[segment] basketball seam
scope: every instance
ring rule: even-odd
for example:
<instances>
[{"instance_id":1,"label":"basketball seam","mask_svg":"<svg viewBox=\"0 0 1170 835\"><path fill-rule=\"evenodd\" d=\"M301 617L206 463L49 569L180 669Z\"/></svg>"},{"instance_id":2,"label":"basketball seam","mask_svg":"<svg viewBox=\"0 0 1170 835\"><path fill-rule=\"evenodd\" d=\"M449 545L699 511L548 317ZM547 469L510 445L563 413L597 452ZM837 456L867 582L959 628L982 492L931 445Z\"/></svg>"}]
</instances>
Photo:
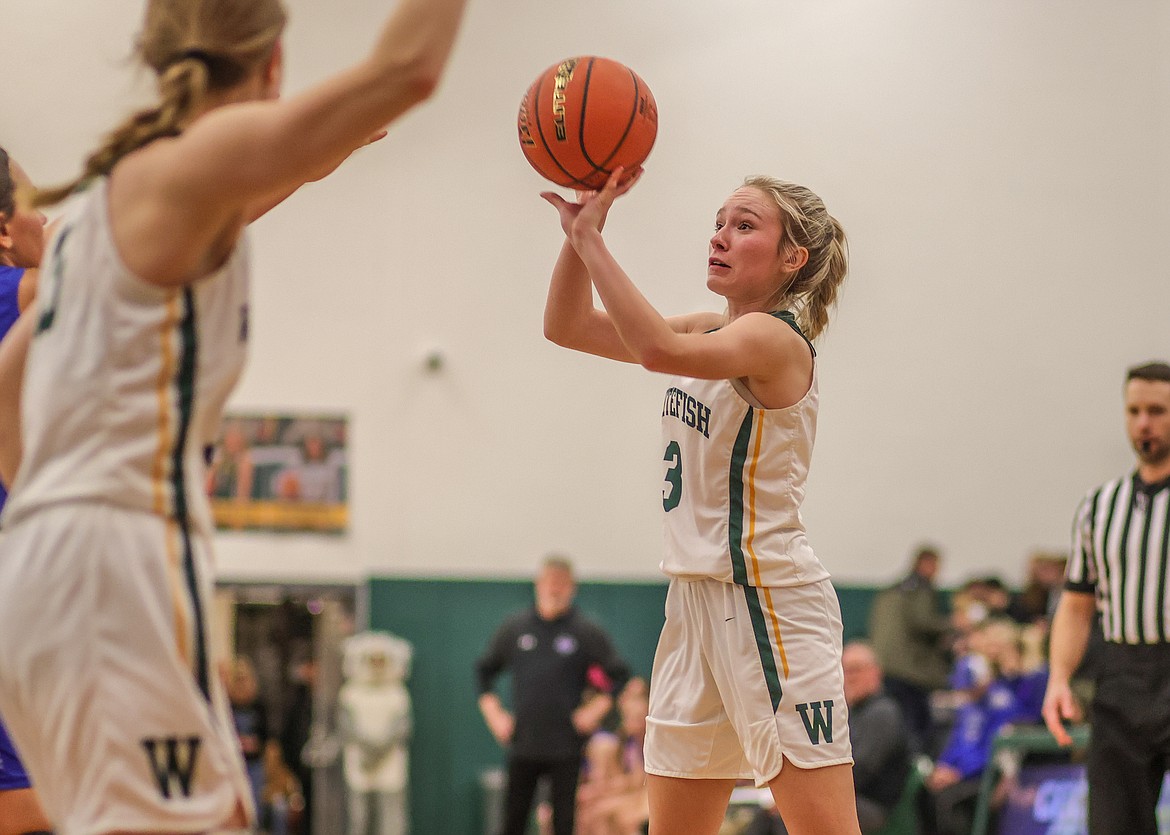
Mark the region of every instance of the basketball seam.
<instances>
[{"instance_id":1,"label":"basketball seam","mask_svg":"<svg viewBox=\"0 0 1170 835\"><path fill-rule=\"evenodd\" d=\"M592 166L592 170L585 177L586 181L598 172L604 172L603 168L593 161L587 149L585 139L588 108L588 100L594 60L590 59L589 67L587 71L580 109L579 132L578 141L582 156L586 163ZM619 142L617 147L621 147Z\"/></svg>"},{"instance_id":2,"label":"basketball seam","mask_svg":"<svg viewBox=\"0 0 1170 835\"><path fill-rule=\"evenodd\" d=\"M621 149L628 137L638 113L640 94L640 88L638 76L631 70L627 68L634 85L634 92L633 107L626 127L622 135L611 154L605 159L601 170L609 171L608 166L609 164ZM584 142L582 146L584 151Z\"/></svg>"},{"instance_id":3,"label":"basketball seam","mask_svg":"<svg viewBox=\"0 0 1170 835\"><path fill-rule=\"evenodd\" d=\"M547 72L539 79L533 110L535 114L537 134L549 157L559 170L573 182L569 184L564 184L564 187L570 187L579 186L583 189L590 189L589 185L575 176L565 168L553 152L544 134L541 119L540 97L547 74ZM585 95L588 91L588 72L587 74ZM590 59L589 72L592 68L592 59ZM584 116L584 107L582 107L582 124Z\"/></svg>"}]
</instances>

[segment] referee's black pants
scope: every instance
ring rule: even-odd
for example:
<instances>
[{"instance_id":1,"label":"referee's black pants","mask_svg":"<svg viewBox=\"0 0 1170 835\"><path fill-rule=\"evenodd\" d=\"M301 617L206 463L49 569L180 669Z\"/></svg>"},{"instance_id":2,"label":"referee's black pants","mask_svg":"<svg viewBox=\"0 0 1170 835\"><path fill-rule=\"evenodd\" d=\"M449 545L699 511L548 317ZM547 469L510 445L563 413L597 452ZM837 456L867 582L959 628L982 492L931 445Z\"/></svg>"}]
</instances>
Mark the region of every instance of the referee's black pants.
<instances>
[{"instance_id":1,"label":"referee's black pants","mask_svg":"<svg viewBox=\"0 0 1170 835\"><path fill-rule=\"evenodd\" d=\"M580 754L568 758L550 759L531 759L514 756L509 757L508 763L504 805L504 820L500 835L524 835L528 830L528 823L539 779L546 774L550 780L554 835L573 835L575 817L576 795L581 762Z\"/></svg>"},{"instance_id":2,"label":"referee's black pants","mask_svg":"<svg viewBox=\"0 0 1170 835\"><path fill-rule=\"evenodd\" d=\"M1135 646L1107 643L1102 653L1102 663L1092 707L1092 731L1087 764L1089 792L1089 835L1158 835L1156 809L1165 772L1170 765L1170 644L1144 645Z\"/></svg>"}]
</instances>

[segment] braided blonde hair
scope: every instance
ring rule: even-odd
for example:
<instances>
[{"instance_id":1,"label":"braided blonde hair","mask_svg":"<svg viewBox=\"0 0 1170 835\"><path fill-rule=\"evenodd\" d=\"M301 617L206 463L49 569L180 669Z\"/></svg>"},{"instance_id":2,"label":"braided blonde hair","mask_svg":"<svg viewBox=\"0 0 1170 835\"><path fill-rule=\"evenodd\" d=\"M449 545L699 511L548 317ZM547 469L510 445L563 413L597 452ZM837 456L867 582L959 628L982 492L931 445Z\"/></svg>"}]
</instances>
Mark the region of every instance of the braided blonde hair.
<instances>
[{"instance_id":1,"label":"braided blonde hair","mask_svg":"<svg viewBox=\"0 0 1170 835\"><path fill-rule=\"evenodd\" d=\"M186 120L200 108L209 92L223 91L240 83L270 58L286 22L286 13L280 0L149 0L135 50L137 57L156 74L160 101L154 106L137 112L108 134L102 145L87 158L83 172L69 184L36 192L32 200L36 206L54 205L91 179L107 175L121 158L159 138L179 135Z\"/></svg>"},{"instance_id":2,"label":"braided blonde hair","mask_svg":"<svg viewBox=\"0 0 1170 835\"><path fill-rule=\"evenodd\" d=\"M765 176L753 176L745 179L743 185L757 189L771 197L779 209L784 224L780 247L799 246L808 249L808 261L787 284L778 289L768 305L770 310L792 307L802 330L809 340L816 338L828 324L829 311L836 303L839 289L848 271L848 250L845 232L838 220L828 213L822 200L806 187Z\"/></svg>"}]
</instances>

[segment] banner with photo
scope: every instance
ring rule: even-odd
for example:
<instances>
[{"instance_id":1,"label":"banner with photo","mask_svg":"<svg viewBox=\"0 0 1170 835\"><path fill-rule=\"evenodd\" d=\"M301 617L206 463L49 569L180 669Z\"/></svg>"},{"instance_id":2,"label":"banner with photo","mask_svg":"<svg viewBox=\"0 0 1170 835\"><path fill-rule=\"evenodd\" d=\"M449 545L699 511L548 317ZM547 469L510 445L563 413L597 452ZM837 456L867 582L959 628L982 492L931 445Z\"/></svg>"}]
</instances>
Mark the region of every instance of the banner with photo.
<instances>
[{"instance_id":1,"label":"banner with photo","mask_svg":"<svg viewBox=\"0 0 1170 835\"><path fill-rule=\"evenodd\" d=\"M224 416L221 435L212 456L207 485L218 529L344 534L348 524L347 418L339 416L267 415L230 413Z\"/></svg>"}]
</instances>

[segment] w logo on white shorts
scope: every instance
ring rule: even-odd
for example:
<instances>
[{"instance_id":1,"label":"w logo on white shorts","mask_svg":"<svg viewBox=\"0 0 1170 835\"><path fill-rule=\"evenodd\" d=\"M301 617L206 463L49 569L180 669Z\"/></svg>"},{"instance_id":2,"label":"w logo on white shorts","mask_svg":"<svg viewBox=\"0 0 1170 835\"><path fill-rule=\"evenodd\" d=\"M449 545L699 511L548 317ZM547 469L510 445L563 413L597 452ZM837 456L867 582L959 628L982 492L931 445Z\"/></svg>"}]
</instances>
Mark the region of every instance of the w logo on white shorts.
<instances>
[{"instance_id":1,"label":"w logo on white shorts","mask_svg":"<svg viewBox=\"0 0 1170 835\"><path fill-rule=\"evenodd\" d=\"M191 786L201 740L198 736L181 738L169 737L159 739L151 738L143 739L142 744L147 754L151 770L157 781L161 793L166 800L178 795L190 797Z\"/></svg>"},{"instance_id":2,"label":"w logo on white shorts","mask_svg":"<svg viewBox=\"0 0 1170 835\"><path fill-rule=\"evenodd\" d=\"M826 743L833 743L832 699L814 702L797 704L795 708L800 714L810 741L814 745L820 744L822 737ZM824 709L822 714L822 705Z\"/></svg>"}]
</instances>

